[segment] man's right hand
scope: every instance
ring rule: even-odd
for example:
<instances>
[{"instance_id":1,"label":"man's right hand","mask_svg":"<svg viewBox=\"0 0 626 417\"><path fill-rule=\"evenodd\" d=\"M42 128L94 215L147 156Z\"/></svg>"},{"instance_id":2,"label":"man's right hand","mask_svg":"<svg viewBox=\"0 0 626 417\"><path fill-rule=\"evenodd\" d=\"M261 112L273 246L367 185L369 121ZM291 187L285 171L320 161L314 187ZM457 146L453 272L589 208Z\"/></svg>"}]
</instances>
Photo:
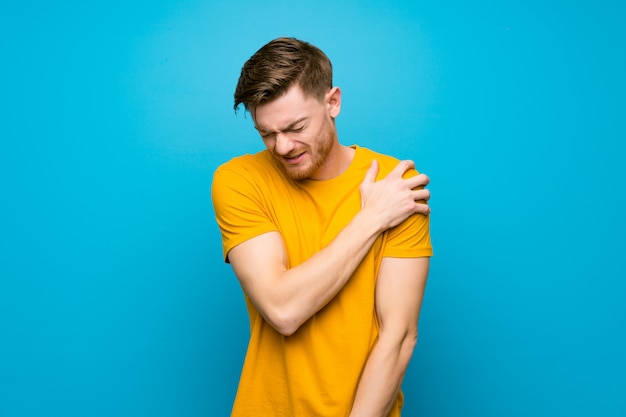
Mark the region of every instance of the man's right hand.
<instances>
[{"instance_id":1,"label":"man's right hand","mask_svg":"<svg viewBox=\"0 0 626 417\"><path fill-rule=\"evenodd\" d=\"M413 168L413 162L403 161L384 179L376 181L379 168L377 162L373 163L360 187L362 202L362 208L328 245L297 266L289 267L287 252L282 236L276 231L267 232L249 239L232 248L228 254L228 258L245 292L267 322L285 337L291 335L314 314L326 305L347 283L371 248L380 233L400 223L414 213L428 214L429 210L426 204L416 202L429 199L429 191L418 189L428 183L428 178L422 174L403 180L402 175L408 170Z\"/></svg>"},{"instance_id":2,"label":"man's right hand","mask_svg":"<svg viewBox=\"0 0 626 417\"><path fill-rule=\"evenodd\" d=\"M402 161L382 180L376 181L379 168L378 162L374 159L360 186L362 211L368 211L380 224L383 231L396 226L412 215L417 213L427 215L431 212L427 202L430 197L430 191L422 188L429 183L429 178L423 174L404 179L403 175L406 171L414 168L414 163L408 160Z\"/></svg>"}]
</instances>

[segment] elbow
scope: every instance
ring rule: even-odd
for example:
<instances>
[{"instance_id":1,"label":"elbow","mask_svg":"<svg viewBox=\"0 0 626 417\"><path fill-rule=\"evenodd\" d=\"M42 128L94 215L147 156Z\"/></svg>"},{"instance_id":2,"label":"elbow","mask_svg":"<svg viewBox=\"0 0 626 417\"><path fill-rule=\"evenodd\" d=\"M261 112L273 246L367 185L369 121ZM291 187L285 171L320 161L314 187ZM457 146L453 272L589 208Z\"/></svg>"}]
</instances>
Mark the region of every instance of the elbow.
<instances>
[{"instance_id":1,"label":"elbow","mask_svg":"<svg viewBox=\"0 0 626 417\"><path fill-rule=\"evenodd\" d=\"M308 317L303 317L303 312L291 303L287 301L269 297L262 299L252 299L253 304L264 320L268 324L277 332L284 336L290 336L298 330L301 325L305 322Z\"/></svg>"},{"instance_id":2,"label":"elbow","mask_svg":"<svg viewBox=\"0 0 626 417\"><path fill-rule=\"evenodd\" d=\"M272 326L278 332L282 335L285 336L290 336L294 334L298 329L300 325L296 325L291 322L287 322L283 321L284 322L273 323Z\"/></svg>"},{"instance_id":3,"label":"elbow","mask_svg":"<svg viewBox=\"0 0 626 417\"><path fill-rule=\"evenodd\" d=\"M278 333L284 336L290 336L296 332L302 324L302 321L292 312L285 308L275 308L263 315L265 319Z\"/></svg>"},{"instance_id":4,"label":"elbow","mask_svg":"<svg viewBox=\"0 0 626 417\"><path fill-rule=\"evenodd\" d=\"M412 356L417 343L418 336L417 332L408 332L403 338L400 344L399 355L400 360L407 366Z\"/></svg>"},{"instance_id":5,"label":"elbow","mask_svg":"<svg viewBox=\"0 0 626 417\"><path fill-rule=\"evenodd\" d=\"M378 342L384 350L394 357L398 364L404 367L408 365L412 356L417 343L417 332L411 329L405 329L398 331L400 329L394 329L397 331L387 331L383 330L379 336L379 340Z\"/></svg>"}]
</instances>

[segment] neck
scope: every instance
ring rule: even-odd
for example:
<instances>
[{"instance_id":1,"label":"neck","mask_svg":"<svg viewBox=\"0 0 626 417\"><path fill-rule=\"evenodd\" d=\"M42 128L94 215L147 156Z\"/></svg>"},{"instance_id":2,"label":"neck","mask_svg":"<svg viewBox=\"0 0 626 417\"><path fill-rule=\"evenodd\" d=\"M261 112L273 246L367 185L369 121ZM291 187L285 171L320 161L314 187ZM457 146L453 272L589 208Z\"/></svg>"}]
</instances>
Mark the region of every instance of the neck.
<instances>
[{"instance_id":1,"label":"neck","mask_svg":"<svg viewBox=\"0 0 626 417\"><path fill-rule=\"evenodd\" d=\"M339 176L348 168L354 157L355 149L347 146L341 145L337 140L334 144L323 165L310 179L313 180L327 180Z\"/></svg>"}]
</instances>

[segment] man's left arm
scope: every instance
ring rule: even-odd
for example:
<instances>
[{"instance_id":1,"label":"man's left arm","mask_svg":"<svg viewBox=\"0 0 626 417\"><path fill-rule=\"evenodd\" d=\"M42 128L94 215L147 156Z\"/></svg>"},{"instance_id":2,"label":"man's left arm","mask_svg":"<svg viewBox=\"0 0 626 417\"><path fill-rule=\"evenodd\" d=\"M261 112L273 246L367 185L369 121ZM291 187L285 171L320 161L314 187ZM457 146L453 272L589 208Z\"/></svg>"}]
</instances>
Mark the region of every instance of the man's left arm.
<instances>
[{"instance_id":1,"label":"man's left arm","mask_svg":"<svg viewBox=\"0 0 626 417\"><path fill-rule=\"evenodd\" d=\"M405 373L417 341L419 315L427 279L429 264L429 257L411 258L399 258L383 257L376 286L376 311L380 328L379 338L368 359L359 383L350 417L374 416L379 417L387 416L396 399Z\"/></svg>"}]
</instances>

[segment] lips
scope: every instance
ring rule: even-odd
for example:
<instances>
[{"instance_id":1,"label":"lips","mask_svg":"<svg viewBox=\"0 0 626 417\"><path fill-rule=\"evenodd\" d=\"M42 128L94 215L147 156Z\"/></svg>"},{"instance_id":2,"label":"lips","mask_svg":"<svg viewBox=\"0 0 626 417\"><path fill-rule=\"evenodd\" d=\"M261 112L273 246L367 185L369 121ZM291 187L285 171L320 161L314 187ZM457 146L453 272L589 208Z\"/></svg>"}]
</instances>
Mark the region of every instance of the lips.
<instances>
[{"instance_id":1,"label":"lips","mask_svg":"<svg viewBox=\"0 0 626 417\"><path fill-rule=\"evenodd\" d=\"M300 163L303 159L306 152L303 152L293 156L287 156L283 157L283 161L284 159L288 164L292 164L294 165Z\"/></svg>"}]
</instances>

